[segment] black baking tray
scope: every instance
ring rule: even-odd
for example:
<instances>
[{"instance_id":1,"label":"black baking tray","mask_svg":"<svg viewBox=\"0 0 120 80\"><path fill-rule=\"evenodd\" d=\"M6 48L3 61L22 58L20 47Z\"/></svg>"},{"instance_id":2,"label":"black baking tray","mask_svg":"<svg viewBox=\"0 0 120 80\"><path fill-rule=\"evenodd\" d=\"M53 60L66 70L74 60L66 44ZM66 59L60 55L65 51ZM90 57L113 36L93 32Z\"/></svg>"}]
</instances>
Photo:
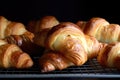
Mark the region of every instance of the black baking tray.
<instances>
[{"instance_id":1,"label":"black baking tray","mask_svg":"<svg viewBox=\"0 0 120 80\"><path fill-rule=\"evenodd\" d=\"M0 69L0 78L120 78L120 71L117 70L113 68L104 68L99 65L96 59L89 60L83 65L78 67L74 66L72 66L60 71L61 70L56 70L51 72L45 73L40 72L40 70L39 66L37 62L39 58L40 57L34 57L34 61L36 61L36 62L32 68L28 69L21 69L23 70L17 69L12 69L14 68L6 69Z\"/></svg>"}]
</instances>

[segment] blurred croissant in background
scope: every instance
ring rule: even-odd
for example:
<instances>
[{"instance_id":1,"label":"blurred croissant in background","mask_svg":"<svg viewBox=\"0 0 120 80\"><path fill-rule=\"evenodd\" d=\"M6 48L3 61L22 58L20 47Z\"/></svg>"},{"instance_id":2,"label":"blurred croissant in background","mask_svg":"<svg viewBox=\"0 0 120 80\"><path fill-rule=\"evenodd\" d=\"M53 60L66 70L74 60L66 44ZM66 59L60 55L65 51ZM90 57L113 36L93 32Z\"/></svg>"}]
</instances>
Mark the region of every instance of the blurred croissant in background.
<instances>
[{"instance_id":1,"label":"blurred croissant in background","mask_svg":"<svg viewBox=\"0 0 120 80\"><path fill-rule=\"evenodd\" d=\"M85 34L89 35L94 37L101 42L106 43L119 42L120 40L120 25L118 24L113 23L109 23L108 21L103 18L98 17L94 17L92 18L88 21L82 21L82 20L77 22L76 24L80 27L81 27L81 28Z\"/></svg>"},{"instance_id":2,"label":"blurred croissant in background","mask_svg":"<svg viewBox=\"0 0 120 80\"><path fill-rule=\"evenodd\" d=\"M6 19L5 17L1 16L0 17L0 39L3 39L8 36L13 35L22 35L23 34L27 36L31 39L34 37L34 34L30 32L25 28L24 24L23 24L19 22L11 21Z\"/></svg>"}]
</instances>

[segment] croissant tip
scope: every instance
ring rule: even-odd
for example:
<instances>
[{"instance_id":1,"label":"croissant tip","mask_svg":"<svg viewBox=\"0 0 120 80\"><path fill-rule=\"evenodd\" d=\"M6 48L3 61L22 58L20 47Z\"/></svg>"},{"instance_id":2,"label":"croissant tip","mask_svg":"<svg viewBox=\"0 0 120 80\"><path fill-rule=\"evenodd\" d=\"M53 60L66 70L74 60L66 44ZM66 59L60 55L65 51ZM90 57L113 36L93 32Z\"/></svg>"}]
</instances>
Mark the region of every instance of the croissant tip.
<instances>
[{"instance_id":1,"label":"croissant tip","mask_svg":"<svg viewBox=\"0 0 120 80\"><path fill-rule=\"evenodd\" d=\"M41 72L44 73L54 71L54 70L45 69L41 69Z\"/></svg>"},{"instance_id":2,"label":"croissant tip","mask_svg":"<svg viewBox=\"0 0 120 80\"><path fill-rule=\"evenodd\" d=\"M34 62L33 61L28 54L23 54L19 57L19 61L16 66L18 68L29 68L33 66ZM25 58L26 58L26 59L25 60Z\"/></svg>"},{"instance_id":3,"label":"croissant tip","mask_svg":"<svg viewBox=\"0 0 120 80\"><path fill-rule=\"evenodd\" d=\"M45 62L47 63L45 63L39 67L41 67L40 70L41 68L41 72L50 72L55 70L55 66L53 64L49 63Z\"/></svg>"},{"instance_id":4,"label":"croissant tip","mask_svg":"<svg viewBox=\"0 0 120 80\"><path fill-rule=\"evenodd\" d=\"M44 69L40 71L43 73L48 71L45 71Z\"/></svg>"},{"instance_id":5,"label":"croissant tip","mask_svg":"<svg viewBox=\"0 0 120 80\"><path fill-rule=\"evenodd\" d=\"M28 67L32 67L33 65L33 61L31 60L27 60L26 65L25 67L28 68Z\"/></svg>"}]
</instances>

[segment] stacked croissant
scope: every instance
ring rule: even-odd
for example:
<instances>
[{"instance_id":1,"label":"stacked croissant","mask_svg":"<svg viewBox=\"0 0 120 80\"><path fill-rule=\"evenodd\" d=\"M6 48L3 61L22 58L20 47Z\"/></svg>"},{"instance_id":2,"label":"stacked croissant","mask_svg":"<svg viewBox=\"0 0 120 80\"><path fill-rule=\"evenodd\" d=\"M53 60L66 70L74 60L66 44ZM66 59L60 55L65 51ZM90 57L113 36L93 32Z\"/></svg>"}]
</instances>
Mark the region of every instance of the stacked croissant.
<instances>
[{"instance_id":1,"label":"stacked croissant","mask_svg":"<svg viewBox=\"0 0 120 80\"><path fill-rule=\"evenodd\" d=\"M56 17L52 16L46 16L38 20L31 20L26 27L21 23L17 22L13 22L8 20L4 17L0 15L0 67L9 68L9 67L22 68L28 68L32 67L34 63L29 53L30 48L32 51L33 47L31 47L32 43L36 44L36 45L41 47L44 48L44 52L43 52L42 56L39 57L39 62L40 70L43 72L48 72L56 70L62 70L68 67L73 66L80 66L84 64L90 59L96 58L98 62L101 66L106 67L120 69L120 63L119 65L120 59L120 42L119 44L120 38L120 26L117 24L111 24L103 18L98 17L94 17L92 18L88 21L78 21L77 23L69 22L61 22L56 19ZM29 45L29 50L25 50ZM40 51L38 55L42 55Z\"/></svg>"},{"instance_id":2,"label":"stacked croissant","mask_svg":"<svg viewBox=\"0 0 120 80\"><path fill-rule=\"evenodd\" d=\"M29 22L28 26L28 30L33 33L34 33L35 37L34 36L33 42L38 45L45 48L45 50L43 54L39 59L39 63L41 71L43 72L47 72L57 70L62 70L68 67L73 66L80 66L87 62L90 59L97 58L97 60L101 66L105 67L114 68L120 69L120 63L119 65L120 59L120 53L119 55L120 49L120 45L119 41L120 35L120 26L117 24L111 24L103 18L98 17L94 17L88 21L78 21L77 23L69 22L61 22L57 20L54 16L46 16L39 20L34 20Z\"/></svg>"},{"instance_id":3,"label":"stacked croissant","mask_svg":"<svg viewBox=\"0 0 120 80\"><path fill-rule=\"evenodd\" d=\"M10 67L19 69L28 68L29 68L33 66L33 61L29 54L23 51L20 47L23 45L25 44L23 43L32 42L34 35L34 34L28 31L23 24L19 22L15 22L7 20L5 17L1 16L0 17L0 67L3 68L12 68Z\"/></svg>"}]
</instances>

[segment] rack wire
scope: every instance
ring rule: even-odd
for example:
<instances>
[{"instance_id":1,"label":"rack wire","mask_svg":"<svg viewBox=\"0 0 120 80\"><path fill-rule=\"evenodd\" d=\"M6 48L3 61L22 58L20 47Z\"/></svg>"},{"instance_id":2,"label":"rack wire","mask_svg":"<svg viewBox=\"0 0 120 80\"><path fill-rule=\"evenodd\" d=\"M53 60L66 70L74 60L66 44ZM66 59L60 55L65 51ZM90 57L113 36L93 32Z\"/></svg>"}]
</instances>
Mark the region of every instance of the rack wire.
<instances>
[{"instance_id":1,"label":"rack wire","mask_svg":"<svg viewBox=\"0 0 120 80\"><path fill-rule=\"evenodd\" d=\"M34 57L34 59L36 62L32 68L28 69L16 69L12 68L8 69L0 69L0 78L36 78L34 77L39 78L54 78L52 77L60 78L64 77L68 78L72 77L73 79L73 77L86 78L120 78L120 71L117 70L113 68L104 68L99 65L96 59L94 59L90 60L83 65L78 67L76 66L72 66L60 71L61 70L56 70L51 72L45 73L40 72L40 69L38 63L37 65L38 57Z\"/></svg>"}]
</instances>

